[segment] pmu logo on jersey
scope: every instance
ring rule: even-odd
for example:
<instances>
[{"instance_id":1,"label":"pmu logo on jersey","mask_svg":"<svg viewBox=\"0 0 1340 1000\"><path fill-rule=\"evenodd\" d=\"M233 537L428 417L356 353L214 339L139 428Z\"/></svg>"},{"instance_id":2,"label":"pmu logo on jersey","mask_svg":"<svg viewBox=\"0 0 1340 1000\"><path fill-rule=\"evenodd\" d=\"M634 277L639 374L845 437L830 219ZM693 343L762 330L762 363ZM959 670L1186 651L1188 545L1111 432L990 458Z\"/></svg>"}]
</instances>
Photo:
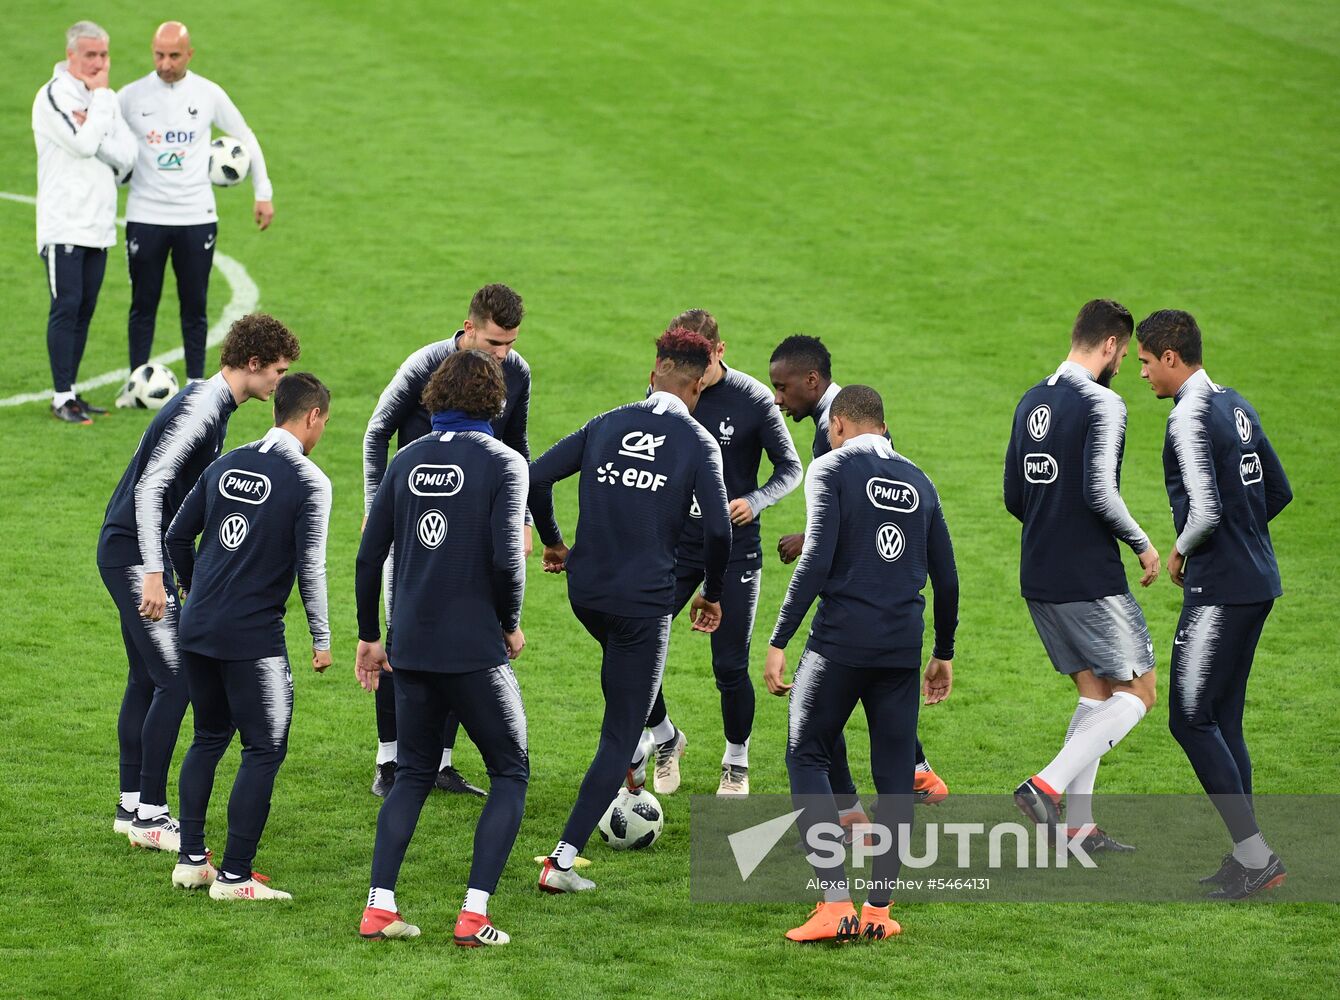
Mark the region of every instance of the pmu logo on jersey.
<instances>
[{"instance_id":1,"label":"pmu logo on jersey","mask_svg":"<svg viewBox=\"0 0 1340 1000\"><path fill-rule=\"evenodd\" d=\"M1243 484L1248 485L1260 483L1263 477L1263 466L1258 454L1254 452L1242 456L1240 460L1240 477Z\"/></svg>"},{"instance_id":2,"label":"pmu logo on jersey","mask_svg":"<svg viewBox=\"0 0 1340 1000\"><path fill-rule=\"evenodd\" d=\"M246 518L240 513L232 513L227 516L220 525L219 534L220 543L228 550L235 551L245 539L249 530L249 524Z\"/></svg>"},{"instance_id":3,"label":"pmu logo on jersey","mask_svg":"<svg viewBox=\"0 0 1340 1000\"><path fill-rule=\"evenodd\" d=\"M1243 444L1248 444L1251 440L1253 431L1250 419L1246 413L1240 408L1235 408L1234 413L1235 426L1239 437Z\"/></svg>"},{"instance_id":4,"label":"pmu logo on jersey","mask_svg":"<svg viewBox=\"0 0 1340 1000\"><path fill-rule=\"evenodd\" d=\"M906 482L876 477L868 480L866 487L867 495L872 504L882 509L903 513L913 513L919 508L919 495L916 489Z\"/></svg>"},{"instance_id":5,"label":"pmu logo on jersey","mask_svg":"<svg viewBox=\"0 0 1340 1000\"><path fill-rule=\"evenodd\" d=\"M271 482L267 476L254 472L242 470L229 470L219 479L218 488L221 495L230 499L256 505L264 503L271 491Z\"/></svg>"},{"instance_id":6,"label":"pmu logo on jersey","mask_svg":"<svg viewBox=\"0 0 1340 1000\"><path fill-rule=\"evenodd\" d=\"M432 509L425 512L420 518L417 525L417 534L420 541L427 549L435 549L440 546L445 538L447 527L446 517L437 509Z\"/></svg>"},{"instance_id":7,"label":"pmu logo on jersey","mask_svg":"<svg viewBox=\"0 0 1340 1000\"><path fill-rule=\"evenodd\" d=\"M464 478L462 469L456 465L421 464L414 467L409 474L408 484L413 494L420 496L453 496L462 489Z\"/></svg>"},{"instance_id":8,"label":"pmu logo on jersey","mask_svg":"<svg viewBox=\"0 0 1340 1000\"><path fill-rule=\"evenodd\" d=\"M654 461L656 449L663 445L666 436L654 436L650 433L638 431L631 431L622 438L619 454L624 456L646 461Z\"/></svg>"},{"instance_id":9,"label":"pmu logo on jersey","mask_svg":"<svg viewBox=\"0 0 1340 1000\"><path fill-rule=\"evenodd\" d=\"M876 548L881 558L889 562L896 561L903 553L905 549L905 537L898 526L890 522L880 525L876 534Z\"/></svg>"},{"instance_id":10,"label":"pmu logo on jersey","mask_svg":"<svg viewBox=\"0 0 1340 1000\"><path fill-rule=\"evenodd\" d=\"M1031 453L1024 456L1024 472L1025 478L1028 482L1038 484L1050 484L1057 479L1059 468L1054 458L1048 454L1040 453Z\"/></svg>"},{"instance_id":11,"label":"pmu logo on jersey","mask_svg":"<svg viewBox=\"0 0 1340 1000\"><path fill-rule=\"evenodd\" d=\"M1050 427L1051 413L1049 406L1045 405L1036 406L1029 414L1026 421L1026 425L1029 435L1036 441L1042 441L1047 435Z\"/></svg>"},{"instance_id":12,"label":"pmu logo on jersey","mask_svg":"<svg viewBox=\"0 0 1340 1000\"><path fill-rule=\"evenodd\" d=\"M159 154L156 161L158 169L165 171L182 171L184 168L184 163L185 153L179 150L170 150Z\"/></svg>"}]
</instances>

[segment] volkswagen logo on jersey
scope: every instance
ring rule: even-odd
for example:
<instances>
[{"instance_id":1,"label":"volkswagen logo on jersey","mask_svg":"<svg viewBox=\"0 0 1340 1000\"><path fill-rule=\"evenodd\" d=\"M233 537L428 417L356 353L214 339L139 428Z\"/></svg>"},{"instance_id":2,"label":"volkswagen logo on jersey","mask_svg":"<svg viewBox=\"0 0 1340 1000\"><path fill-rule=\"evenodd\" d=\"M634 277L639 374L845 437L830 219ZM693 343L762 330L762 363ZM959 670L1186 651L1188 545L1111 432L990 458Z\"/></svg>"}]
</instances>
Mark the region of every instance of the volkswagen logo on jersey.
<instances>
[{"instance_id":1,"label":"volkswagen logo on jersey","mask_svg":"<svg viewBox=\"0 0 1340 1000\"><path fill-rule=\"evenodd\" d=\"M877 529L876 542L877 551L881 558L889 562L895 561L903 554L905 547L905 538L899 527L892 523L884 523Z\"/></svg>"},{"instance_id":2,"label":"volkswagen logo on jersey","mask_svg":"<svg viewBox=\"0 0 1340 1000\"><path fill-rule=\"evenodd\" d=\"M245 539L249 530L248 520L241 513L232 513L225 518L220 526L219 535L220 543L228 550L235 551Z\"/></svg>"},{"instance_id":3,"label":"volkswagen logo on jersey","mask_svg":"<svg viewBox=\"0 0 1340 1000\"><path fill-rule=\"evenodd\" d=\"M414 467L409 474L408 485L414 494L420 496L452 496L459 492L463 486L463 471L458 465L443 465L421 464Z\"/></svg>"},{"instance_id":4,"label":"volkswagen logo on jersey","mask_svg":"<svg viewBox=\"0 0 1340 1000\"><path fill-rule=\"evenodd\" d=\"M654 436L650 433L638 431L631 431L622 438L619 454L645 461L655 461L655 450L665 442L665 436Z\"/></svg>"},{"instance_id":5,"label":"volkswagen logo on jersey","mask_svg":"<svg viewBox=\"0 0 1340 1000\"><path fill-rule=\"evenodd\" d=\"M242 470L229 470L219 479L218 488L221 495L230 499L250 504L258 505L264 503L271 491L271 482L267 476L254 472Z\"/></svg>"},{"instance_id":6,"label":"volkswagen logo on jersey","mask_svg":"<svg viewBox=\"0 0 1340 1000\"><path fill-rule=\"evenodd\" d=\"M1243 444L1247 444L1251 441L1252 435L1252 427L1250 419L1244 411L1240 408L1235 408L1234 413L1235 424L1238 435Z\"/></svg>"},{"instance_id":7,"label":"volkswagen logo on jersey","mask_svg":"<svg viewBox=\"0 0 1340 1000\"><path fill-rule=\"evenodd\" d=\"M420 518L417 527L417 534L421 543L428 549L435 549L440 546L445 537L447 528L446 517L439 511L434 509L426 511Z\"/></svg>"},{"instance_id":8,"label":"volkswagen logo on jersey","mask_svg":"<svg viewBox=\"0 0 1340 1000\"><path fill-rule=\"evenodd\" d=\"M1036 441L1042 441L1047 435L1050 427L1051 413L1049 406L1045 405L1036 406L1029 414L1026 421L1028 433Z\"/></svg>"},{"instance_id":9,"label":"volkswagen logo on jersey","mask_svg":"<svg viewBox=\"0 0 1340 1000\"><path fill-rule=\"evenodd\" d=\"M913 513L919 508L919 493L908 483L877 477L868 480L866 488L868 499L877 507L902 513Z\"/></svg>"}]
</instances>

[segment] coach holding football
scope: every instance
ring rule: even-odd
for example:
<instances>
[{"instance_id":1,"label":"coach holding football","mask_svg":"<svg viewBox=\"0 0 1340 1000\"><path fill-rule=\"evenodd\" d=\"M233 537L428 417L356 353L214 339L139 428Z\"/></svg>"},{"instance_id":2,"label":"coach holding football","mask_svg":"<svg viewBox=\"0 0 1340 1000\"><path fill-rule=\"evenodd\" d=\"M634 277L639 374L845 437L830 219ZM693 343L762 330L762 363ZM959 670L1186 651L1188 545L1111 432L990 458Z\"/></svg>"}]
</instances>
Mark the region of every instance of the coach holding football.
<instances>
[{"instance_id":1,"label":"coach holding football","mask_svg":"<svg viewBox=\"0 0 1340 1000\"><path fill-rule=\"evenodd\" d=\"M106 267L107 249L116 243L116 179L134 166L134 140L122 118L115 93L109 88L109 38L107 32L93 22L79 21L66 32L66 61L56 64L52 77L36 94L31 115L37 156L37 245L43 261L50 295L47 342L53 381L53 416L73 424L91 424L90 413L106 413L76 396L74 383Z\"/></svg>"},{"instance_id":2,"label":"coach holding football","mask_svg":"<svg viewBox=\"0 0 1340 1000\"><path fill-rule=\"evenodd\" d=\"M126 207L128 261L132 295L128 326L131 370L149 361L166 263L170 253L177 283L187 376L191 380L204 378L207 328L207 291L217 233L217 212L208 173L211 127L215 125L240 141L250 156L252 181L255 195L254 218L260 230L267 229L273 218L272 191L261 149L248 124L220 86L187 70L194 53L185 24L169 21L158 27L152 42L154 72L124 87L120 95L121 111L136 139L136 159ZM133 405L123 397L117 405Z\"/></svg>"}]
</instances>

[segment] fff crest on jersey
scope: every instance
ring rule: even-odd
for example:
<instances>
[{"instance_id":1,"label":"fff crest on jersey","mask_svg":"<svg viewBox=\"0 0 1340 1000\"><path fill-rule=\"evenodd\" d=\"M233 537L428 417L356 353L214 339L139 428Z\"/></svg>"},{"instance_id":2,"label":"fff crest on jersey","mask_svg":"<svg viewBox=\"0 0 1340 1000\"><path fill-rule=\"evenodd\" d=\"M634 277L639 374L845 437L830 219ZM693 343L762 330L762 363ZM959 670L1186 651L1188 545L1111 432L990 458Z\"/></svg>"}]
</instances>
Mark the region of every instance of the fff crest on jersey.
<instances>
[{"instance_id":1,"label":"fff crest on jersey","mask_svg":"<svg viewBox=\"0 0 1340 1000\"><path fill-rule=\"evenodd\" d=\"M228 550L235 551L245 539L249 530L249 524L246 518L240 513L232 513L227 516L220 525L219 534L220 543Z\"/></svg>"},{"instance_id":2,"label":"fff crest on jersey","mask_svg":"<svg viewBox=\"0 0 1340 1000\"><path fill-rule=\"evenodd\" d=\"M889 562L896 561L903 553L905 549L905 538L901 530L895 523L884 523L877 529L876 540L877 551L881 558Z\"/></svg>"},{"instance_id":3,"label":"fff crest on jersey","mask_svg":"<svg viewBox=\"0 0 1340 1000\"><path fill-rule=\"evenodd\" d=\"M436 509L427 510L420 518L417 527L417 534L421 543L428 549L435 549L440 546L445 538L447 527L446 517Z\"/></svg>"},{"instance_id":4,"label":"fff crest on jersey","mask_svg":"<svg viewBox=\"0 0 1340 1000\"><path fill-rule=\"evenodd\" d=\"M255 505L263 504L271 493L271 480L263 474L244 470L229 470L219 479L218 488L221 495L233 500Z\"/></svg>"},{"instance_id":5,"label":"fff crest on jersey","mask_svg":"<svg viewBox=\"0 0 1340 1000\"><path fill-rule=\"evenodd\" d=\"M421 464L414 467L409 474L408 485L415 495L426 497L448 497L457 494L463 487L463 471L458 465Z\"/></svg>"},{"instance_id":6,"label":"fff crest on jersey","mask_svg":"<svg viewBox=\"0 0 1340 1000\"><path fill-rule=\"evenodd\" d=\"M1026 423L1028 432L1035 441L1041 441L1046 437L1050 429L1051 413L1049 406L1044 404L1036 407L1029 413Z\"/></svg>"},{"instance_id":7,"label":"fff crest on jersey","mask_svg":"<svg viewBox=\"0 0 1340 1000\"><path fill-rule=\"evenodd\" d=\"M1241 441L1244 445L1250 443L1252 436L1252 425L1250 419L1242 408L1235 408L1234 413L1235 424L1236 430Z\"/></svg>"}]
</instances>

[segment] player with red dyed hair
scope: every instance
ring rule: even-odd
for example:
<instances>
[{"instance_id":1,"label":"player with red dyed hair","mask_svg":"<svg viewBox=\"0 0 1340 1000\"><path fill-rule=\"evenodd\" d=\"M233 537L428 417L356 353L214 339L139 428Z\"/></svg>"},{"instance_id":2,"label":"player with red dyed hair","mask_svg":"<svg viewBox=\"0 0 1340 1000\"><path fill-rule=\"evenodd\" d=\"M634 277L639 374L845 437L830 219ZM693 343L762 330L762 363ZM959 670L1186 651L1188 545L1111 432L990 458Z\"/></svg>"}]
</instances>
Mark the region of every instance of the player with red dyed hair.
<instances>
[{"instance_id":1,"label":"player with red dyed hair","mask_svg":"<svg viewBox=\"0 0 1340 1000\"><path fill-rule=\"evenodd\" d=\"M694 629L712 633L721 622L720 598L731 545L731 528L719 444L691 415L700 397L712 349L699 333L676 327L659 338L649 397L599 415L552 447L531 465L529 505L544 547L544 571L567 574L569 598L577 618L602 647L601 682L605 706L598 748L558 843L543 865L538 888L550 894L594 889L595 883L576 874L573 864L623 780L649 714L664 669L675 596L675 552L695 497L701 512L705 584L689 610ZM552 485L580 471L578 541L569 551L555 519Z\"/></svg>"}]
</instances>

